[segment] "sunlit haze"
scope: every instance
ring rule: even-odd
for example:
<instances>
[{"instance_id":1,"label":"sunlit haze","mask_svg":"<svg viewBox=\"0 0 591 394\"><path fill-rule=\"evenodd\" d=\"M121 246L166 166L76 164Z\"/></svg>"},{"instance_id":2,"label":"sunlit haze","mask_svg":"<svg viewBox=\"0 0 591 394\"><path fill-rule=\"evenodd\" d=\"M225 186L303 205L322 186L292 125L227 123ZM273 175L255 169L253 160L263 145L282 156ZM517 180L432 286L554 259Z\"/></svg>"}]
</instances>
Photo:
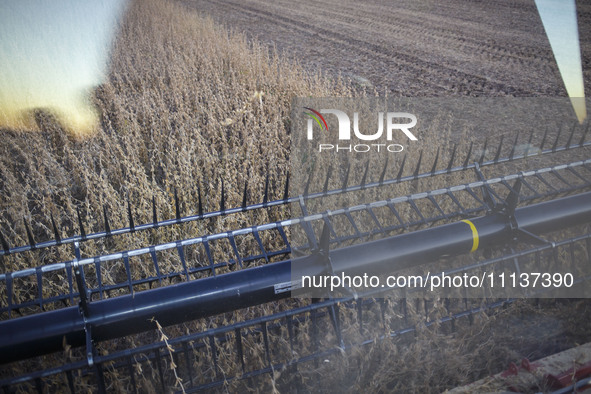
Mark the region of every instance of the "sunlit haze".
<instances>
[{"instance_id":1,"label":"sunlit haze","mask_svg":"<svg viewBox=\"0 0 591 394\"><path fill-rule=\"evenodd\" d=\"M21 0L0 2L0 127L23 129L36 129L32 113L35 109L45 109L55 114L63 125L76 134L89 133L97 123L97 115L90 102L90 95L93 89L103 81L107 67L109 51L119 20L125 8L126 0L77 1L73 0Z\"/></svg>"}]
</instances>

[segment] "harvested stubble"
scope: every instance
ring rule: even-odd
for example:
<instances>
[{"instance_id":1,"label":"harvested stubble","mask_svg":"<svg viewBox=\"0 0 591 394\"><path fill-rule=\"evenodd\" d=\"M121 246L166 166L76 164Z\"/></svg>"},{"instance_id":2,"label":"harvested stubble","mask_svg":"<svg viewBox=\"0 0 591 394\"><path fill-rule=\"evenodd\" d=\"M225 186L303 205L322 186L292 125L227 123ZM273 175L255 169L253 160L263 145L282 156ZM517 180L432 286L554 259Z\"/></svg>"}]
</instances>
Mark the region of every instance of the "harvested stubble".
<instances>
[{"instance_id":1,"label":"harvested stubble","mask_svg":"<svg viewBox=\"0 0 591 394\"><path fill-rule=\"evenodd\" d=\"M327 97L359 95L345 82L323 78L277 56L266 48L239 35L226 32L211 21L171 2L135 1L122 25L113 50L108 81L96 89L94 100L101 114L101 125L92 136L82 139L67 134L48 112L37 112L41 133L5 130L0 141L0 195L2 231L14 246L28 243L22 217L31 223L36 240L53 238L50 215L54 217L63 236L77 234L76 207L80 208L88 232L103 230L101 206L108 207L112 228L127 226L126 199L131 200L137 224L152 221L151 198L155 199L161 218L174 217L173 195L176 188L186 213L194 213L198 182L205 197L205 210L217 210L222 178L225 182L226 206L240 206L242 187L247 181L253 196L259 196L269 167L272 193L280 194L288 166L290 100L296 96ZM300 387L328 391L338 388L363 391L367 387L378 390L439 391L498 370L501 361L512 359L513 354L502 352L509 344L484 340L493 329L489 318L484 315L467 328L454 334L443 334L437 327L421 330L408 347L388 340L331 360L316 370L312 364L300 367L298 378L279 371L255 380L235 381L223 389L267 391L277 389L288 392L296 380ZM85 243L82 252L86 256L241 227L247 224L269 222L288 215L286 210L260 211L256 216L238 215L150 232L137 233L132 237L118 237L108 242ZM103 354L161 339L163 334L173 337L279 311L308 301L288 300L162 329L154 332L100 344L99 349ZM47 252L33 252L2 258L0 270L6 272L70 259L70 251L60 247ZM69 356L80 357L77 350L14 365L0 373L8 377L24 370L46 368L65 361ZM129 377L118 371L106 373L110 390L125 392L132 386ZM264 351L260 342L245 340L245 357L250 363L263 365ZM232 348L220 347L220 364L230 375L240 370L230 354ZM154 391L158 373L136 366L143 379L138 383L147 392ZM29 297L36 292L34 284L21 286L15 297ZM355 320L342 308L345 330L355 331ZM211 366L203 365L204 357L195 360L195 369L211 375ZM77 389L90 390L94 382L77 379ZM286 333L270 336L280 347ZM214 259L225 261L224 251L216 249ZM474 354L485 348L492 351L481 354L476 364ZM422 313L409 311L420 324ZM304 343L309 330L303 326L301 331ZM170 378L170 390L175 389L175 378ZM55 382L56 391L67 383ZM444 367L452 362L462 368ZM56 277L55 287L64 282ZM380 318L375 312L376 326Z\"/></svg>"}]
</instances>

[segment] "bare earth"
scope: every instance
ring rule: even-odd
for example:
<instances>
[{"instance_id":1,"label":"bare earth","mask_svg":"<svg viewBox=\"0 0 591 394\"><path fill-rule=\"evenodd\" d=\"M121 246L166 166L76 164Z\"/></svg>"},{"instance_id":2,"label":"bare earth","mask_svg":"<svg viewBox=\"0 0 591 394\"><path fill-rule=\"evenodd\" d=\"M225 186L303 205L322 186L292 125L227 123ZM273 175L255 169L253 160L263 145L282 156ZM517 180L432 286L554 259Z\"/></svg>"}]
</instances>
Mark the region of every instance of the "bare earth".
<instances>
[{"instance_id":1,"label":"bare earth","mask_svg":"<svg viewBox=\"0 0 591 394\"><path fill-rule=\"evenodd\" d=\"M362 85L373 85L380 95L384 93L407 96L483 95L540 96L565 96L566 93L533 0L442 0L371 0L362 2L351 0L298 1L286 0L183 0L186 5L212 17L232 29L244 32L295 59L311 69L320 69L331 75L339 74L358 81ZM578 0L577 5L583 64L587 97L591 92L591 3Z\"/></svg>"}]
</instances>

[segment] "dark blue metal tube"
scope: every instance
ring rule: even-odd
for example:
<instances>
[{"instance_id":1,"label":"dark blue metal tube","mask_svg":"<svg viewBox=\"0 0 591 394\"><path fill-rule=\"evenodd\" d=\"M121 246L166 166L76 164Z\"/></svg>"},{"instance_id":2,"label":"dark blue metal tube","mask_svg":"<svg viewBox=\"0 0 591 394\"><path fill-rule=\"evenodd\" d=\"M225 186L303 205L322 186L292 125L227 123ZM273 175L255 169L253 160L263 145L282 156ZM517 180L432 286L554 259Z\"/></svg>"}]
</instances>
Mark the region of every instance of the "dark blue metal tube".
<instances>
[{"instance_id":1,"label":"dark blue metal tube","mask_svg":"<svg viewBox=\"0 0 591 394\"><path fill-rule=\"evenodd\" d=\"M290 296L290 291L277 291L277 285L292 282L294 272L311 276L323 274L326 267L322 254L315 255L269 264L259 267L141 292L130 295L88 303L86 323L78 306L0 322L0 364L62 350L64 337L70 346L83 346L86 342L85 327L91 327L93 340L102 341L154 329L155 325L149 320L154 318L163 326L171 325L278 300ZM511 235L512 224L504 214L495 214L414 232L335 250L329 252L333 272L354 275L373 270L387 273L436 260L443 256L464 254L473 250L475 246L490 247L506 241ZM537 234L591 221L591 192L516 209L515 221L520 228Z\"/></svg>"}]
</instances>

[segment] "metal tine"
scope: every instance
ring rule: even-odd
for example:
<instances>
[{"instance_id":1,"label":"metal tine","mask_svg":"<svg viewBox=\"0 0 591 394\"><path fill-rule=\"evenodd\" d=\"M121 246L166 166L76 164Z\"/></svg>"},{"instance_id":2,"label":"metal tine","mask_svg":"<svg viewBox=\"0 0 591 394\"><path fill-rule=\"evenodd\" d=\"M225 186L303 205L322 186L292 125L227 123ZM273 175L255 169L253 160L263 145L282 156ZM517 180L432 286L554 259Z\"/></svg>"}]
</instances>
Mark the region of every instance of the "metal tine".
<instances>
[{"instance_id":1,"label":"metal tine","mask_svg":"<svg viewBox=\"0 0 591 394\"><path fill-rule=\"evenodd\" d=\"M108 218L107 206L105 205L103 205L103 211L105 230L106 233L108 237L109 236L111 235L111 231L110 224Z\"/></svg>"},{"instance_id":2,"label":"metal tine","mask_svg":"<svg viewBox=\"0 0 591 394\"><path fill-rule=\"evenodd\" d=\"M190 281L190 279L187 267L185 256L184 249L180 241L177 241L177 252L179 256L183 269L183 271L185 275L187 281Z\"/></svg>"},{"instance_id":3,"label":"metal tine","mask_svg":"<svg viewBox=\"0 0 591 394\"><path fill-rule=\"evenodd\" d=\"M308 178L308 179L305 186L303 195L306 196L308 196L309 192L309 187L311 183L311 179L312 180L315 168L315 165L312 165Z\"/></svg>"},{"instance_id":4,"label":"metal tine","mask_svg":"<svg viewBox=\"0 0 591 394\"><path fill-rule=\"evenodd\" d=\"M316 308L313 308L310 312L312 324L312 344L313 348L318 348L319 344L318 331L317 312ZM312 304L318 303L320 299L316 298L312 298L312 301L311 299Z\"/></svg>"},{"instance_id":5,"label":"metal tine","mask_svg":"<svg viewBox=\"0 0 591 394\"><path fill-rule=\"evenodd\" d=\"M535 174L535 177L546 186L546 187L555 192L559 190L558 189L550 183L543 177L539 174Z\"/></svg>"},{"instance_id":6,"label":"metal tine","mask_svg":"<svg viewBox=\"0 0 591 394\"><path fill-rule=\"evenodd\" d=\"M541 253L540 251L536 251L535 254L535 265L536 267L540 267L542 266Z\"/></svg>"},{"instance_id":7,"label":"metal tine","mask_svg":"<svg viewBox=\"0 0 591 394\"><path fill-rule=\"evenodd\" d=\"M453 167L453 162L455 158L457 148L457 144L454 144L454 145L451 156L450 160L447 167L447 172L450 173L451 171L452 165Z\"/></svg>"},{"instance_id":8,"label":"metal tine","mask_svg":"<svg viewBox=\"0 0 591 394\"><path fill-rule=\"evenodd\" d=\"M26 231L29 242L30 245L33 250L35 247L36 242L35 241L31 230L29 225L24 217L23 218L23 222L25 226Z\"/></svg>"},{"instance_id":9,"label":"metal tine","mask_svg":"<svg viewBox=\"0 0 591 394\"><path fill-rule=\"evenodd\" d=\"M181 220L180 201L179 203L178 193L176 187L174 189L175 211L175 213L177 222L179 222Z\"/></svg>"},{"instance_id":10,"label":"metal tine","mask_svg":"<svg viewBox=\"0 0 591 394\"><path fill-rule=\"evenodd\" d=\"M504 136L505 135L501 135L500 141L494 158L494 163L497 163L500 157Z\"/></svg>"},{"instance_id":11,"label":"metal tine","mask_svg":"<svg viewBox=\"0 0 591 394\"><path fill-rule=\"evenodd\" d=\"M289 171L286 176L286 181L284 190L283 201L288 201L289 197L289 180L290 176Z\"/></svg>"},{"instance_id":12,"label":"metal tine","mask_svg":"<svg viewBox=\"0 0 591 394\"><path fill-rule=\"evenodd\" d=\"M209 261L209 270L211 274L215 277L216 275L216 269L214 261L212 257L212 256L208 241L204 241L202 244L204 247L208 261Z\"/></svg>"},{"instance_id":13,"label":"metal tine","mask_svg":"<svg viewBox=\"0 0 591 394\"><path fill-rule=\"evenodd\" d=\"M565 146L567 147L565 148L569 148L574 134L575 133L577 124L575 123L573 123L573 125L572 130L570 134L567 142Z\"/></svg>"},{"instance_id":14,"label":"metal tine","mask_svg":"<svg viewBox=\"0 0 591 394\"><path fill-rule=\"evenodd\" d=\"M488 143L488 138L489 137L485 138L484 146L483 146L481 155L479 160L479 164L482 164L484 160L485 154L486 156L486 151Z\"/></svg>"},{"instance_id":15,"label":"metal tine","mask_svg":"<svg viewBox=\"0 0 591 394\"><path fill-rule=\"evenodd\" d=\"M38 296L38 304L41 310L41 311L45 312L46 310L44 303L45 299L43 297L43 287L42 279L43 275L41 270L37 268L36 273L37 280ZM64 305L64 306L68 306L67 301L63 299L61 300Z\"/></svg>"},{"instance_id":16,"label":"metal tine","mask_svg":"<svg viewBox=\"0 0 591 394\"><path fill-rule=\"evenodd\" d=\"M467 297L467 287L464 287L464 305L466 309L469 309L469 297ZM470 326L474 325L473 324L474 319L472 314L468 314L469 322Z\"/></svg>"},{"instance_id":17,"label":"metal tine","mask_svg":"<svg viewBox=\"0 0 591 394\"><path fill-rule=\"evenodd\" d=\"M150 247L150 255L152 259L152 263L155 269L159 284L162 285L162 274L161 276L158 260L154 246Z\"/></svg>"},{"instance_id":18,"label":"metal tine","mask_svg":"<svg viewBox=\"0 0 591 394\"><path fill-rule=\"evenodd\" d=\"M244 374L246 372L246 370L243 352L242 337L240 328L236 328L235 331L235 335L237 347L237 355Z\"/></svg>"},{"instance_id":19,"label":"metal tine","mask_svg":"<svg viewBox=\"0 0 591 394\"><path fill-rule=\"evenodd\" d=\"M462 166L465 170L466 169L470 160L473 147L473 141L471 141L468 152L466 156L465 160Z\"/></svg>"},{"instance_id":20,"label":"metal tine","mask_svg":"<svg viewBox=\"0 0 591 394\"><path fill-rule=\"evenodd\" d=\"M264 192L263 201L263 206L267 205L268 199L269 179L269 173L267 172L266 176Z\"/></svg>"},{"instance_id":21,"label":"metal tine","mask_svg":"<svg viewBox=\"0 0 591 394\"><path fill-rule=\"evenodd\" d=\"M413 174L413 177L416 178L418 176L422 159L423 153L422 149L420 152L419 158L417 164L417 165Z\"/></svg>"},{"instance_id":22,"label":"metal tine","mask_svg":"<svg viewBox=\"0 0 591 394\"><path fill-rule=\"evenodd\" d=\"M225 191L224 182L222 178L221 181L221 193L220 206L220 210L221 212L225 211Z\"/></svg>"},{"instance_id":23,"label":"metal tine","mask_svg":"<svg viewBox=\"0 0 591 394\"><path fill-rule=\"evenodd\" d=\"M467 192L477 201L477 203L484 205L486 205L486 202L482 199L473 191L469 185L468 186L465 190ZM494 192L492 191L494 190L490 189L491 192ZM496 194L495 195L496 197Z\"/></svg>"},{"instance_id":24,"label":"metal tine","mask_svg":"<svg viewBox=\"0 0 591 394\"><path fill-rule=\"evenodd\" d=\"M552 147L552 152L555 152L557 148L559 139L561 135L562 131L562 127L560 127L558 132L556 138Z\"/></svg>"},{"instance_id":25,"label":"metal tine","mask_svg":"<svg viewBox=\"0 0 591 394\"><path fill-rule=\"evenodd\" d=\"M66 374L68 385L69 388L71 393L75 393L76 391L75 392L74 380L73 375L71 370L67 370L66 373Z\"/></svg>"},{"instance_id":26,"label":"metal tine","mask_svg":"<svg viewBox=\"0 0 591 394\"><path fill-rule=\"evenodd\" d=\"M402 218L392 203L388 203L387 205L390 210L395 216L399 222L404 228L406 230L408 230L408 223L404 220Z\"/></svg>"},{"instance_id":27,"label":"metal tine","mask_svg":"<svg viewBox=\"0 0 591 394\"><path fill-rule=\"evenodd\" d=\"M454 203L460 209L460 213L463 214L465 214L465 209L461 204L458 199L454 196L453 192L449 191L446 193Z\"/></svg>"},{"instance_id":28,"label":"metal tine","mask_svg":"<svg viewBox=\"0 0 591 394\"><path fill-rule=\"evenodd\" d=\"M84 228L80 212L79 207L76 207L77 214L79 227L81 235L82 240L85 240L86 238L86 232Z\"/></svg>"},{"instance_id":29,"label":"metal tine","mask_svg":"<svg viewBox=\"0 0 591 394\"><path fill-rule=\"evenodd\" d=\"M50 217L54 234L55 240L58 245L61 244L61 237L60 235L53 216L50 212Z\"/></svg>"},{"instance_id":30,"label":"metal tine","mask_svg":"<svg viewBox=\"0 0 591 394\"><path fill-rule=\"evenodd\" d=\"M346 210L344 214L348 221L351 225L353 229L355 236L355 237L360 238L362 237L362 233L359 229L356 223L351 214L350 210ZM334 229L332 232L334 233ZM335 236L336 238L336 233Z\"/></svg>"},{"instance_id":31,"label":"metal tine","mask_svg":"<svg viewBox=\"0 0 591 394\"><path fill-rule=\"evenodd\" d=\"M521 178L517 178L512 188L509 189L511 189L506 201L507 205L508 212L512 214L514 213L516 208L519 201L519 196L521 189L522 183Z\"/></svg>"},{"instance_id":32,"label":"metal tine","mask_svg":"<svg viewBox=\"0 0 591 394\"><path fill-rule=\"evenodd\" d=\"M229 234L228 239L232 248L232 250L236 258L235 260L235 264L230 264L229 268L232 270L236 268L236 264L239 268L243 268L243 261L237 248L236 242L234 236L231 234Z\"/></svg>"},{"instance_id":33,"label":"metal tine","mask_svg":"<svg viewBox=\"0 0 591 394\"><path fill-rule=\"evenodd\" d=\"M554 169L553 169L549 172L552 174L562 182L568 187L572 187L572 184L566 180L563 176L560 175L560 172L559 172Z\"/></svg>"},{"instance_id":34,"label":"metal tine","mask_svg":"<svg viewBox=\"0 0 591 394\"><path fill-rule=\"evenodd\" d=\"M405 154L398 173L396 179L398 180L396 181L400 181L406 161L407 157L407 156L406 152Z\"/></svg>"},{"instance_id":35,"label":"metal tine","mask_svg":"<svg viewBox=\"0 0 591 394\"><path fill-rule=\"evenodd\" d=\"M135 383L134 371L132 362L132 358L131 356L127 356L126 359L127 363L126 361L128 371L128 375L130 376L133 389L133 393L137 393L138 392L136 382Z\"/></svg>"},{"instance_id":36,"label":"metal tine","mask_svg":"<svg viewBox=\"0 0 591 394\"><path fill-rule=\"evenodd\" d=\"M6 254L8 254L10 251L9 245L3 235L1 231L0 232L0 243L2 246L2 247Z\"/></svg>"},{"instance_id":37,"label":"metal tine","mask_svg":"<svg viewBox=\"0 0 591 394\"><path fill-rule=\"evenodd\" d=\"M194 376L192 364L191 362L190 351L187 341L183 342L183 350L185 357L186 369L190 378L188 380L190 387L193 387L193 374ZM193 349L192 345L191 344L191 349Z\"/></svg>"},{"instance_id":38,"label":"metal tine","mask_svg":"<svg viewBox=\"0 0 591 394\"><path fill-rule=\"evenodd\" d=\"M123 252L123 259L124 265L126 272L128 285L130 294L134 294L133 286L133 282L131 276L131 271L129 261L129 256L127 252Z\"/></svg>"},{"instance_id":39,"label":"metal tine","mask_svg":"<svg viewBox=\"0 0 591 394\"><path fill-rule=\"evenodd\" d=\"M215 342L215 338L212 334L209 337L209 343L211 350L212 357L214 366L214 371L216 379L220 378L219 377L219 370L217 356L217 351Z\"/></svg>"},{"instance_id":40,"label":"metal tine","mask_svg":"<svg viewBox=\"0 0 591 394\"><path fill-rule=\"evenodd\" d=\"M13 310L17 313L22 316L22 313L19 306L14 307L13 304L13 286L12 282L13 282L12 274L10 273L6 273L5 279L6 287L6 291L7 295L5 299L7 299L8 309L8 316L10 319L13 315Z\"/></svg>"},{"instance_id":41,"label":"metal tine","mask_svg":"<svg viewBox=\"0 0 591 394\"><path fill-rule=\"evenodd\" d=\"M261 321L261 330L263 335L263 339L266 357L267 359L268 367L271 367L272 363L270 352L270 348L268 335L267 324L264 320L262 323Z\"/></svg>"},{"instance_id":42,"label":"metal tine","mask_svg":"<svg viewBox=\"0 0 591 394\"><path fill-rule=\"evenodd\" d=\"M573 174L584 182L588 185L589 180L583 176L578 173L575 169L571 167L567 167L567 170Z\"/></svg>"},{"instance_id":43,"label":"metal tine","mask_svg":"<svg viewBox=\"0 0 591 394\"><path fill-rule=\"evenodd\" d=\"M323 193L326 194L328 190L328 185L332 171L332 166L333 165L329 166L325 180L323 189Z\"/></svg>"},{"instance_id":44,"label":"metal tine","mask_svg":"<svg viewBox=\"0 0 591 394\"><path fill-rule=\"evenodd\" d=\"M418 215L422 223L426 225L427 224L427 220L426 219L416 204L413 199L408 199L408 201L407 201L411 207Z\"/></svg>"},{"instance_id":45,"label":"metal tine","mask_svg":"<svg viewBox=\"0 0 591 394\"><path fill-rule=\"evenodd\" d=\"M198 200L198 212L199 216L203 216L203 209L201 193L199 185L197 186Z\"/></svg>"},{"instance_id":46,"label":"metal tine","mask_svg":"<svg viewBox=\"0 0 591 394\"><path fill-rule=\"evenodd\" d=\"M128 198L127 211L128 215L129 225L131 232L134 232L135 230L135 225L131 208L131 205L129 197Z\"/></svg>"},{"instance_id":47,"label":"metal tine","mask_svg":"<svg viewBox=\"0 0 591 394\"><path fill-rule=\"evenodd\" d=\"M524 157L528 158L530 148L532 143L535 130L532 130L532 131L530 134L527 145L525 150Z\"/></svg>"},{"instance_id":48,"label":"metal tine","mask_svg":"<svg viewBox=\"0 0 591 394\"><path fill-rule=\"evenodd\" d=\"M403 288L403 292L404 296L401 300L401 306L403 311L404 319L405 323L408 324L408 300L406 296L406 288Z\"/></svg>"},{"instance_id":49,"label":"metal tine","mask_svg":"<svg viewBox=\"0 0 591 394\"><path fill-rule=\"evenodd\" d=\"M504 200L494 189L489 186L488 189L489 192L493 198L499 201L504 201ZM512 188L506 183L508 182L505 181L501 181L501 185L502 184L510 189ZM469 188L465 189L468 190L472 190ZM486 203L482 201L478 201L484 203Z\"/></svg>"},{"instance_id":50,"label":"metal tine","mask_svg":"<svg viewBox=\"0 0 591 394\"><path fill-rule=\"evenodd\" d=\"M348 181L351 165L349 162L347 168L345 175L342 185L341 190L346 190L348 186Z\"/></svg>"},{"instance_id":51,"label":"metal tine","mask_svg":"<svg viewBox=\"0 0 591 394\"><path fill-rule=\"evenodd\" d=\"M519 135L517 134L514 141L510 154L510 159L512 159L514 158L515 150L518 140Z\"/></svg>"},{"instance_id":52,"label":"metal tine","mask_svg":"<svg viewBox=\"0 0 591 394\"><path fill-rule=\"evenodd\" d=\"M435 173L439 157L440 151L440 147L438 147L437 150L435 159L431 170L431 174L433 175Z\"/></svg>"},{"instance_id":53,"label":"metal tine","mask_svg":"<svg viewBox=\"0 0 591 394\"><path fill-rule=\"evenodd\" d=\"M548 128L546 127L542 140L542 141L539 148L541 150L543 150L543 148L545 144L548 132Z\"/></svg>"},{"instance_id":54,"label":"metal tine","mask_svg":"<svg viewBox=\"0 0 591 394\"><path fill-rule=\"evenodd\" d=\"M522 184L529 189L534 193L534 198L542 197L542 195L529 183L524 179L526 178L522 178Z\"/></svg>"},{"instance_id":55,"label":"metal tine","mask_svg":"<svg viewBox=\"0 0 591 394\"><path fill-rule=\"evenodd\" d=\"M287 328L289 339L290 349L292 356L295 355L294 346L294 334L292 316L289 315L285 317Z\"/></svg>"},{"instance_id":56,"label":"metal tine","mask_svg":"<svg viewBox=\"0 0 591 394\"><path fill-rule=\"evenodd\" d=\"M582 134L581 138L578 145L581 147L585 144L584 143L585 139L590 127L591 123L591 122L588 122L587 126L585 130Z\"/></svg>"},{"instance_id":57,"label":"metal tine","mask_svg":"<svg viewBox=\"0 0 591 394\"><path fill-rule=\"evenodd\" d=\"M381 174L379 180L379 185L382 185L384 180L387 169L387 167L389 159L389 155L387 155L386 158L386 160Z\"/></svg>"},{"instance_id":58,"label":"metal tine","mask_svg":"<svg viewBox=\"0 0 591 394\"><path fill-rule=\"evenodd\" d=\"M359 298L354 302L356 303L357 315L357 319L359 323L359 329L361 336L363 333L363 317L362 302L363 298Z\"/></svg>"},{"instance_id":59,"label":"metal tine","mask_svg":"<svg viewBox=\"0 0 591 394\"><path fill-rule=\"evenodd\" d=\"M448 217L448 216L437 202L433 196L429 195L427 197L428 199L435 207L441 214L443 217L447 219Z\"/></svg>"},{"instance_id":60,"label":"metal tine","mask_svg":"<svg viewBox=\"0 0 591 394\"><path fill-rule=\"evenodd\" d=\"M247 204L248 183L248 180L245 180L244 187L242 203L242 209L244 210L246 208Z\"/></svg>"},{"instance_id":61,"label":"metal tine","mask_svg":"<svg viewBox=\"0 0 591 394\"><path fill-rule=\"evenodd\" d=\"M574 243L570 243L569 248L570 255L571 261L570 259L572 265L573 264L576 262L575 257L575 245Z\"/></svg>"},{"instance_id":62,"label":"metal tine","mask_svg":"<svg viewBox=\"0 0 591 394\"><path fill-rule=\"evenodd\" d=\"M378 303L380 308L380 314L382 323L384 330L388 330L387 322L385 317L386 309L386 301L384 298L380 298Z\"/></svg>"},{"instance_id":63,"label":"metal tine","mask_svg":"<svg viewBox=\"0 0 591 394\"><path fill-rule=\"evenodd\" d=\"M367 177L369 168L370 160L368 159L366 163L364 174L363 174L361 182L361 187L362 189L365 188L366 182Z\"/></svg>"},{"instance_id":64,"label":"metal tine","mask_svg":"<svg viewBox=\"0 0 591 394\"><path fill-rule=\"evenodd\" d=\"M486 205L488 206L489 210L493 210L496 206L495 201L492 195L490 187L485 181L485 180L484 176L480 170L480 166L476 165L475 170L477 177L479 181L483 182L482 189L483 198Z\"/></svg>"},{"instance_id":65,"label":"metal tine","mask_svg":"<svg viewBox=\"0 0 591 394\"><path fill-rule=\"evenodd\" d=\"M456 331L456 322L455 324L456 319L455 318L450 310L450 300L451 299L447 298L445 300L445 307L448 314L451 318L450 323L452 333L455 333Z\"/></svg>"},{"instance_id":66,"label":"metal tine","mask_svg":"<svg viewBox=\"0 0 591 394\"><path fill-rule=\"evenodd\" d=\"M153 194L152 201L153 226L158 227L157 207L156 204L155 197Z\"/></svg>"},{"instance_id":67,"label":"metal tine","mask_svg":"<svg viewBox=\"0 0 591 394\"><path fill-rule=\"evenodd\" d=\"M329 224L325 220L323 227L320 238L319 247L318 252L322 254L328 254L330 246L330 234L331 230Z\"/></svg>"},{"instance_id":68,"label":"metal tine","mask_svg":"<svg viewBox=\"0 0 591 394\"><path fill-rule=\"evenodd\" d=\"M156 356L155 358L156 362L156 364L159 374L162 391L163 392L165 392L165 382L161 359L160 348L157 348L155 352Z\"/></svg>"},{"instance_id":69,"label":"metal tine","mask_svg":"<svg viewBox=\"0 0 591 394\"><path fill-rule=\"evenodd\" d=\"M344 348L344 342L343 342L341 326L340 321L338 305L335 308L335 304L331 304L329 310L331 319L335 332L337 339L338 345L341 349Z\"/></svg>"},{"instance_id":70,"label":"metal tine","mask_svg":"<svg viewBox=\"0 0 591 394\"><path fill-rule=\"evenodd\" d=\"M105 380L103 370L102 364L98 363L96 363L94 369L95 369L95 373L97 385L97 393L102 394L107 393L105 384Z\"/></svg>"}]
</instances>

